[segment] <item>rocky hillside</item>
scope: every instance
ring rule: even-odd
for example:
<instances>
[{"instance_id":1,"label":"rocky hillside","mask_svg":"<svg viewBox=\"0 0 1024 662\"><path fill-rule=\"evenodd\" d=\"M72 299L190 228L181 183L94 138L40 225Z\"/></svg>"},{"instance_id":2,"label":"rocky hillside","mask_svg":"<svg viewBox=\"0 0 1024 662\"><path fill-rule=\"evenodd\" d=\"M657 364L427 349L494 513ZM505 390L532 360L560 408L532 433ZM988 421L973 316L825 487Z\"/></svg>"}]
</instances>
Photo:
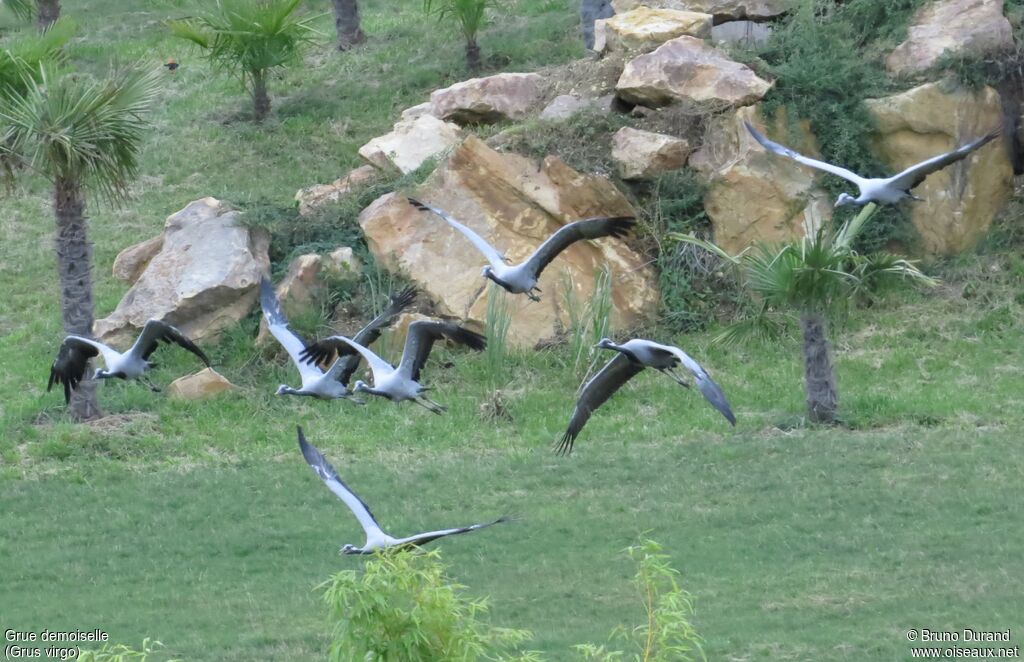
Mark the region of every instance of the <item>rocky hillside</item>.
<instances>
[{"instance_id":1,"label":"rocky hillside","mask_svg":"<svg viewBox=\"0 0 1024 662\"><path fill-rule=\"evenodd\" d=\"M967 159L929 177L915 192L925 200L892 210L879 241L915 256L945 256L973 249L1011 198L1020 110L1013 77L998 66L1017 57L1018 8L1010 3L1011 22L999 0L862 1L830 5L823 15L785 0L614 0L604 17L584 27L594 46L587 59L535 72L503 73L465 80L439 90L395 118L392 130L367 142L358 152L366 164L329 183L315 183L295 194L299 215L321 216L379 184L398 181L400 192L386 192L362 206L357 223L374 262L420 286L439 313L484 325L489 291L479 273L483 260L462 237L437 219L418 213L405 200L406 193L443 207L518 261L565 222L593 215L637 215L647 222L646 234L627 243L604 241L576 245L544 272L542 303L514 300L510 340L525 347L557 338L570 324L569 300L588 302L603 271L611 274L612 325L622 328L649 323L664 304L657 287L665 246L658 234L670 225L708 234L723 248L736 253L757 242L783 241L811 233L833 218L833 200L848 184L767 152L744 130L744 121L797 150L873 175L891 173L1001 127L1004 135ZM190 218L199 204L213 224L224 217L203 200L170 217L165 237L126 251L135 285L112 317L97 323L104 335L151 317L166 317L200 335L246 313L254 295L237 296L235 261L252 270L268 263L265 239L232 234L231 255L208 255L209 269L191 252L188 267L167 254L182 218ZM324 277L307 267L350 245L296 258L279 293L289 306L302 307ZM681 180L696 188L701 203L684 215L657 219L657 198L679 194L669 188ZM169 278L178 301L146 295L149 280ZM303 288L293 286L298 272L306 273Z\"/></svg>"}]
</instances>

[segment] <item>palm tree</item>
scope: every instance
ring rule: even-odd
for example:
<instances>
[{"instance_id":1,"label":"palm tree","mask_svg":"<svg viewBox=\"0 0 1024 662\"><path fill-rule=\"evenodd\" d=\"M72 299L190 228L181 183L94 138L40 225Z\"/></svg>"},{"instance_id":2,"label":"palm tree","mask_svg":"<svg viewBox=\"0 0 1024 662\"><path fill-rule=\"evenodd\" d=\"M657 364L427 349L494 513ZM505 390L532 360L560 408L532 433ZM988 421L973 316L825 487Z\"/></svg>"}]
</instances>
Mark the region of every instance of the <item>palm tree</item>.
<instances>
[{"instance_id":1,"label":"palm tree","mask_svg":"<svg viewBox=\"0 0 1024 662\"><path fill-rule=\"evenodd\" d=\"M465 40L465 52L467 67L470 71L475 72L481 68L480 48L477 43L477 35L480 29L487 24L486 11L492 4L492 0L424 0L424 10L429 14L437 14L439 22L450 18L458 23Z\"/></svg>"},{"instance_id":2,"label":"palm tree","mask_svg":"<svg viewBox=\"0 0 1024 662\"><path fill-rule=\"evenodd\" d=\"M53 205L56 223L56 253L61 293L61 306L64 329L68 334L91 335L93 322L92 247L87 237L86 192L96 193L112 203L123 200L138 169L138 158L143 135L148 125L146 116L154 104L159 80L156 71L128 70L114 73L108 80L93 81L70 74L60 75L44 67L38 78L26 79L23 93L7 93L0 104L0 153L7 160L46 177L53 185ZM99 415L94 381L86 379L73 394L70 413L78 420L86 420Z\"/></svg>"},{"instance_id":3,"label":"palm tree","mask_svg":"<svg viewBox=\"0 0 1024 662\"><path fill-rule=\"evenodd\" d=\"M302 45L312 40L312 35L317 34L310 24L313 18L299 19L293 15L302 0L216 0L211 8L197 17L168 22L173 35L197 44L215 65L239 75L252 96L255 121L261 122L270 111L271 103L267 88L267 80L271 71L295 61Z\"/></svg>"},{"instance_id":4,"label":"palm tree","mask_svg":"<svg viewBox=\"0 0 1024 662\"><path fill-rule=\"evenodd\" d=\"M333 0L337 38L337 47L339 51L346 51L355 45L365 42L366 38L361 28L358 0Z\"/></svg>"},{"instance_id":5,"label":"palm tree","mask_svg":"<svg viewBox=\"0 0 1024 662\"><path fill-rule=\"evenodd\" d=\"M778 246L759 244L734 257L714 244L691 235L672 235L676 239L700 246L716 254L737 267L743 286L759 304L757 314L730 327L715 340L733 343L749 335L776 336L786 328L785 318L796 317L802 333L802 349L807 410L810 420L821 423L835 423L838 406L838 392L829 343L829 323L847 312L851 303L862 297L871 295L896 282L909 281L931 286L937 281L921 273L913 264L894 255L883 253L860 255L851 245L875 211L875 204L870 204L833 234L820 230L812 236Z\"/></svg>"},{"instance_id":6,"label":"palm tree","mask_svg":"<svg viewBox=\"0 0 1024 662\"><path fill-rule=\"evenodd\" d=\"M25 20L29 20L35 15L37 26L40 31L46 30L59 18L61 13L59 0L5 0L1 3L16 15Z\"/></svg>"}]
</instances>

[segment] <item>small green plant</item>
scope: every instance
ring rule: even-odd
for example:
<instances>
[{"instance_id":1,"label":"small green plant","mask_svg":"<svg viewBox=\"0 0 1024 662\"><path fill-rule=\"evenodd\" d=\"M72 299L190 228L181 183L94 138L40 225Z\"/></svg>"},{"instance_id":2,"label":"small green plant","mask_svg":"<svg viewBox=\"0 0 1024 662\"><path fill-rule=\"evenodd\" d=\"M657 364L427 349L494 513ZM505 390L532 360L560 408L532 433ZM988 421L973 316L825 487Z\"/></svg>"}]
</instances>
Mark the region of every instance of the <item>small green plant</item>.
<instances>
[{"instance_id":1,"label":"small green plant","mask_svg":"<svg viewBox=\"0 0 1024 662\"><path fill-rule=\"evenodd\" d=\"M562 281L562 295L564 306L568 316L568 334L570 354L572 358L574 371L578 376L588 374L593 367L597 357L594 347L601 339L609 335L612 309L611 292L612 277L610 268L605 264L595 277L594 289L589 301L582 302L577 298L574 284L570 276Z\"/></svg>"},{"instance_id":2,"label":"small green plant","mask_svg":"<svg viewBox=\"0 0 1024 662\"><path fill-rule=\"evenodd\" d=\"M101 648L94 650L81 650L76 659L80 662L128 662L132 661L145 662L151 660L150 656L156 653L158 648L164 647L161 642L147 638L142 641L141 649L137 650L123 644L104 644ZM165 662L183 662L176 659L170 659Z\"/></svg>"},{"instance_id":3,"label":"small green plant","mask_svg":"<svg viewBox=\"0 0 1024 662\"><path fill-rule=\"evenodd\" d=\"M487 10L495 4L494 0L425 0L423 5L425 13L437 15L439 22L450 21L457 23L465 40L465 52L467 68L472 72L480 71L481 65L480 49L477 40L478 33L487 23Z\"/></svg>"},{"instance_id":4,"label":"small green plant","mask_svg":"<svg viewBox=\"0 0 1024 662\"><path fill-rule=\"evenodd\" d=\"M488 378L492 390L500 387L505 378L508 354L507 337L512 318L507 295L504 289L493 282L489 282L488 296L485 316L485 324L487 343L485 350L485 360Z\"/></svg>"},{"instance_id":5,"label":"small green plant","mask_svg":"<svg viewBox=\"0 0 1024 662\"><path fill-rule=\"evenodd\" d=\"M361 571L345 570L334 575L320 586L334 625L330 649L330 661L373 660L383 662L430 662L447 661L470 662L489 660L536 660L534 655L514 652L516 647L531 637L527 631L495 627L484 620L488 610L486 600L469 598L464 592L465 587L450 580L437 549L430 552L390 550L376 553L368 559Z\"/></svg>"},{"instance_id":6,"label":"small green plant","mask_svg":"<svg viewBox=\"0 0 1024 662\"><path fill-rule=\"evenodd\" d=\"M694 613L692 596L678 585L679 572L669 565L669 558L660 544L652 540L643 540L638 544L627 548L626 553L637 565L634 583L641 598L646 618L641 624L632 628L620 627L613 634L613 638L623 641L629 648L628 652L618 650L610 651L606 647L589 644L578 645L573 648L586 660L597 662L617 662L627 660L638 662L683 662L695 660L706 660L702 646L703 640L690 622Z\"/></svg>"},{"instance_id":7,"label":"small green plant","mask_svg":"<svg viewBox=\"0 0 1024 662\"><path fill-rule=\"evenodd\" d=\"M315 17L299 18L295 15L301 0L215 0L211 8L201 10L196 17L167 22L172 34L197 45L214 65L240 76L253 99L254 118L258 123L267 117L271 107L267 84L270 73L275 69L297 61L301 47L312 40L314 34L319 34L310 25Z\"/></svg>"}]
</instances>

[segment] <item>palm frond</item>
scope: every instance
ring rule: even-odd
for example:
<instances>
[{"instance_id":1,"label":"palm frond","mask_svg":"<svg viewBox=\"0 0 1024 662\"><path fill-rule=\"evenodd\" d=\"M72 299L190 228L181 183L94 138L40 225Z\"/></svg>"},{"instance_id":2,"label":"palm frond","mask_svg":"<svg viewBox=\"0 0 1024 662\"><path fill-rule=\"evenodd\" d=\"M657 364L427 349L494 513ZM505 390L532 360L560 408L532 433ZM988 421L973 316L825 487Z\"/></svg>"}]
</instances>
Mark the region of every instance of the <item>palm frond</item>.
<instances>
[{"instance_id":1,"label":"palm frond","mask_svg":"<svg viewBox=\"0 0 1024 662\"><path fill-rule=\"evenodd\" d=\"M173 36L189 41L200 48L214 65L240 75L244 79L260 76L268 70L288 64L296 60L302 46L313 41L313 36L321 34L311 26L319 15L299 19L295 14L302 0L217 0L210 8L193 17L166 22Z\"/></svg>"},{"instance_id":2,"label":"palm frond","mask_svg":"<svg viewBox=\"0 0 1024 662\"><path fill-rule=\"evenodd\" d=\"M763 342L775 342L789 334L793 323L793 316L763 306L757 314L743 318L731 324L711 340L715 343L727 346L742 344L752 340Z\"/></svg>"},{"instance_id":3,"label":"palm frond","mask_svg":"<svg viewBox=\"0 0 1024 662\"><path fill-rule=\"evenodd\" d=\"M693 234L675 233L669 233L667 237L671 240L683 242L700 247L730 263L739 264L743 256L749 248L743 252L735 256L730 254L712 242L700 238Z\"/></svg>"},{"instance_id":4,"label":"palm frond","mask_svg":"<svg viewBox=\"0 0 1024 662\"><path fill-rule=\"evenodd\" d=\"M32 0L0 0L0 6L5 8L21 20L29 21L35 16L36 3Z\"/></svg>"},{"instance_id":5,"label":"palm frond","mask_svg":"<svg viewBox=\"0 0 1024 662\"><path fill-rule=\"evenodd\" d=\"M853 242L865 225L868 220L873 216L877 209L877 205L873 202L868 204L855 216L847 220L837 233L833 241L833 245L843 248L850 248Z\"/></svg>"},{"instance_id":6,"label":"palm frond","mask_svg":"<svg viewBox=\"0 0 1024 662\"><path fill-rule=\"evenodd\" d=\"M851 255L849 268L857 277L857 285L854 292L857 296L876 296L908 282L928 287L936 287L939 280L921 272L915 264L899 256L888 253L877 253L866 256Z\"/></svg>"},{"instance_id":7,"label":"palm frond","mask_svg":"<svg viewBox=\"0 0 1024 662\"><path fill-rule=\"evenodd\" d=\"M93 82L43 67L37 79L28 78L24 94L8 96L8 103L0 107L0 131L4 137L0 150L54 181L61 180L77 182L112 202L125 198L130 181L138 171L138 158L144 133L148 126L147 116L155 101L159 87L159 70L128 69L115 73L107 80Z\"/></svg>"},{"instance_id":8,"label":"palm frond","mask_svg":"<svg viewBox=\"0 0 1024 662\"><path fill-rule=\"evenodd\" d=\"M496 4L493 0L424 0L423 5L425 13L436 15L439 21L443 21L452 19L457 22L462 33L467 40L473 40L481 28L487 25L487 10Z\"/></svg>"},{"instance_id":9,"label":"palm frond","mask_svg":"<svg viewBox=\"0 0 1024 662\"><path fill-rule=\"evenodd\" d=\"M74 35L78 27L73 20L67 17L61 17L42 33L27 30L17 33L8 39L4 48L0 49L0 97L6 94L19 94L24 92L27 78L37 78L40 67L48 63L61 63L64 58L61 49Z\"/></svg>"}]
</instances>

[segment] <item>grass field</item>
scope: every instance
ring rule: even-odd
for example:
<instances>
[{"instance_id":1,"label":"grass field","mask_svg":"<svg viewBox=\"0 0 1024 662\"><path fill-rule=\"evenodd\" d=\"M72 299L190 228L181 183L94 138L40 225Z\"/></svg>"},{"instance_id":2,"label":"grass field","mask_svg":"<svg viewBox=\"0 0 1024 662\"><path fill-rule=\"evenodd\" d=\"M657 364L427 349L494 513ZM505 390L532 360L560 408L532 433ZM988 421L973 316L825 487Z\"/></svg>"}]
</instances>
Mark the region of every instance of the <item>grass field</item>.
<instances>
[{"instance_id":1,"label":"grass field","mask_svg":"<svg viewBox=\"0 0 1024 662\"><path fill-rule=\"evenodd\" d=\"M491 600L495 623L534 631L533 647L552 660L571 660L573 643L604 642L613 627L642 617L622 549L644 534L665 544L696 602L696 622L710 660L900 660L909 658L908 628L1012 630L1019 646L1024 610L1024 457L1019 450L1024 423L1024 259L1013 253L980 255L929 267L947 280L935 292L912 292L855 313L836 341L843 428L805 427L797 344L723 348L709 343L714 331L676 339L711 370L731 400L739 421L734 430L698 398L657 374L641 375L590 421L570 459L549 451L565 426L578 380L563 349L513 355L501 391L512 421L484 419L480 406L492 397L481 358L452 352L425 373L450 411L445 417L376 400L361 408L273 396L276 384L296 382L290 367L264 358L253 346L254 316L209 350L219 370L241 388L221 398L199 403L173 402L133 384L105 384L100 397L109 419L79 427L65 421L61 396L45 392L46 373L61 334L47 188L31 178L2 200L0 223L0 335L0 627L25 630L102 628L116 641L163 640L170 654L188 660L323 660L330 628L315 586L339 569L357 567L361 560L336 554L343 542L361 543L359 525L306 468L295 443L298 423L395 535L515 513L521 521L440 544L455 578ZM132 200L121 209L91 205L99 316L113 309L126 287L109 276L112 259L124 246L157 233L167 215L202 195L287 209L296 188L337 178L358 161L354 149L389 127L399 109L423 101L430 90L464 77L461 47L454 33L422 19L418 4L364 3L369 45L343 57L330 51L331 21L321 19L326 44L271 84L275 114L262 128L245 121L249 103L238 82L217 74L166 35L160 20L188 13L186 3L65 0L62 7L82 26L68 53L78 70L101 73L112 59L160 62L173 55L184 65L167 82ZM581 56L574 11L559 2L518 0L480 42L491 68L527 70ZM160 385L195 367L191 357L167 352L153 378Z\"/></svg>"}]
</instances>

